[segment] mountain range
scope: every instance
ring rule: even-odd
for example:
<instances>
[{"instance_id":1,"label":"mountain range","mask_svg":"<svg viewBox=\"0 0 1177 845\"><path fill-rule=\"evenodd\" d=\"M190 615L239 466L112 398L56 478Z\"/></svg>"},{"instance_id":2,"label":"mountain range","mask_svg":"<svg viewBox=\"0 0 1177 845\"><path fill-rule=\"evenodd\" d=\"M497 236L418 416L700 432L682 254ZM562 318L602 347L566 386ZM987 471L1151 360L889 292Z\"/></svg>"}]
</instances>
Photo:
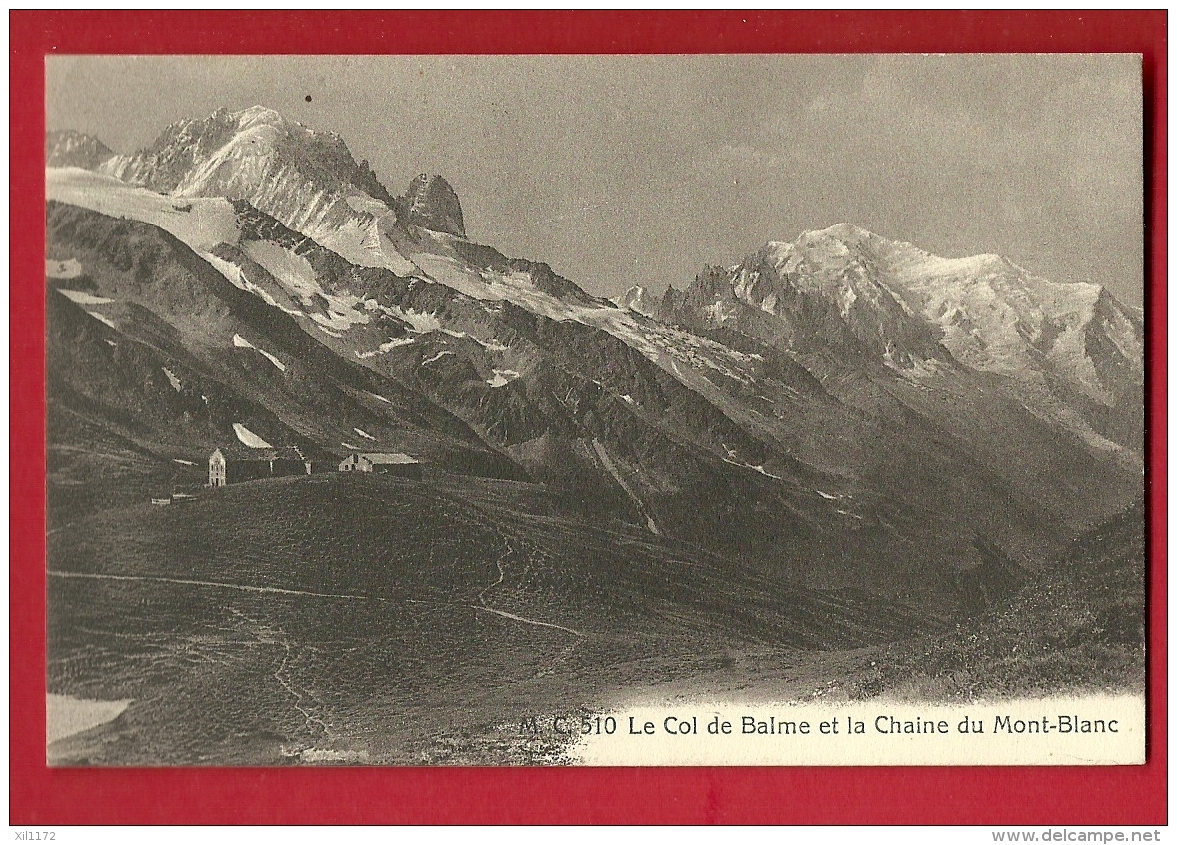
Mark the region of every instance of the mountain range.
<instances>
[{"instance_id":1,"label":"mountain range","mask_svg":"<svg viewBox=\"0 0 1177 845\"><path fill-rule=\"evenodd\" d=\"M734 267L705 266L690 284L653 296L654 279L610 301L591 295L544 263L511 257L468 239L459 196L442 176L418 175L395 196L336 134L313 130L259 107L173 123L150 146L125 156L78 132L52 132L47 139L50 517L62 523L136 500L162 485L199 482L209 451L226 443L290 445L329 463L352 451L405 451L450 474L540 485L585 524L635 527L653 543L682 543L798 588L832 593L848 589L941 618L994 600L1081 531L1143 497L1143 315L1097 284L1049 282L995 254L945 259L844 223L766 244Z\"/></svg>"}]
</instances>

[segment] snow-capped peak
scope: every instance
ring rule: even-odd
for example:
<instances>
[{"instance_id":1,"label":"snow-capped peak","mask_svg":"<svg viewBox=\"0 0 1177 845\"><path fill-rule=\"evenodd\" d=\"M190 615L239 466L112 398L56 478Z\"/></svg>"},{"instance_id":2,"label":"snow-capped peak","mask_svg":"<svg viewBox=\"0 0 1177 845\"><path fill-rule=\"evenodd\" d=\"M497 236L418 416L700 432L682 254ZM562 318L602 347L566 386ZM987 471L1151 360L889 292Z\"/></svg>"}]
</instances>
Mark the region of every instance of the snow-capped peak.
<instances>
[{"instance_id":1,"label":"snow-capped peak","mask_svg":"<svg viewBox=\"0 0 1177 845\"><path fill-rule=\"evenodd\" d=\"M833 238L845 241L860 241L880 237L872 232L852 224L846 223L840 223L818 230L807 230L800 235L798 241L825 238Z\"/></svg>"},{"instance_id":2,"label":"snow-capped peak","mask_svg":"<svg viewBox=\"0 0 1177 845\"><path fill-rule=\"evenodd\" d=\"M890 240L848 223L801 233L793 242L771 241L735 268L706 270L676 308L690 308L691 313L671 315L674 320L692 319L752 333L792 351L866 355L910 375L926 371L925 360L951 358L971 369L1011 378L1020 385L1033 412L1056 418L1062 413L1066 426L1079 417L1065 409L1075 394L1108 409L1134 399L1143 381L1141 314L1122 305L1100 285L1089 282L1051 282L993 252L951 259L935 255L907 242ZM1089 432L1077 423L1081 437Z\"/></svg>"},{"instance_id":3,"label":"snow-capped peak","mask_svg":"<svg viewBox=\"0 0 1177 845\"><path fill-rule=\"evenodd\" d=\"M277 111L260 105L256 105L238 112L229 112L230 116L234 118L239 128L246 129L256 125L266 125L277 126L286 124L285 118Z\"/></svg>"},{"instance_id":4,"label":"snow-capped peak","mask_svg":"<svg viewBox=\"0 0 1177 845\"><path fill-rule=\"evenodd\" d=\"M624 292L610 300L620 308L626 309L650 316L654 315L657 309L657 297L651 296L645 287L641 285L634 285Z\"/></svg>"},{"instance_id":5,"label":"snow-capped peak","mask_svg":"<svg viewBox=\"0 0 1177 845\"><path fill-rule=\"evenodd\" d=\"M96 167L113 156L113 152L97 138L74 130L48 131L46 141L47 167L80 167L88 169Z\"/></svg>"},{"instance_id":6,"label":"snow-capped peak","mask_svg":"<svg viewBox=\"0 0 1177 845\"><path fill-rule=\"evenodd\" d=\"M290 228L310 237L359 266L384 267L400 273L410 272L410 264L381 236L381 219L392 218L398 202L380 183L366 161L357 162L339 134L307 128L259 104L239 111L219 110L204 118L183 120L169 125L151 145L131 155L114 156L94 168L99 172L159 193L182 197L223 197L244 200Z\"/></svg>"}]
</instances>

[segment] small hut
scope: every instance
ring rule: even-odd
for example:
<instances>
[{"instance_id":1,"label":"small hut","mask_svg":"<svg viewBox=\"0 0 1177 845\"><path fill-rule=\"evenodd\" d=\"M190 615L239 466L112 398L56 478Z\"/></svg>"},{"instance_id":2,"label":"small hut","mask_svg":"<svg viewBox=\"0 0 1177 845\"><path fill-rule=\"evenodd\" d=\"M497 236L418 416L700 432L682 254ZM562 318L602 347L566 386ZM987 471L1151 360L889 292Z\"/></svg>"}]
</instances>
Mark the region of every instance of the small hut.
<instances>
[{"instance_id":1,"label":"small hut","mask_svg":"<svg viewBox=\"0 0 1177 845\"><path fill-rule=\"evenodd\" d=\"M422 476L420 460L403 453L354 453L349 455L339 464L340 472L358 472L386 474L419 480Z\"/></svg>"}]
</instances>

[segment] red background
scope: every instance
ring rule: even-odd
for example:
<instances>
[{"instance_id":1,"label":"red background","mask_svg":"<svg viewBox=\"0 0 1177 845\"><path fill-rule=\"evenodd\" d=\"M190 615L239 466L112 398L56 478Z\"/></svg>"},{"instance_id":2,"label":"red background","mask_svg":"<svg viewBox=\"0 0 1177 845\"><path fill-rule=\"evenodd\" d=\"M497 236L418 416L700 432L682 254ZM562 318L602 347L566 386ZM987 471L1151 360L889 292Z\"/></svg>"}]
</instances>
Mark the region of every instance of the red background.
<instances>
[{"instance_id":1,"label":"red background","mask_svg":"<svg viewBox=\"0 0 1177 845\"><path fill-rule=\"evenodd\" d=\"M11 606L11 823L20 825L134 823L653 823L1162 824L1167 821L1166 384L1167 12L347 12L17 12L11 12L11 456ZM350 769L48 769L45 764L45 602L44 56L54 53L678 53L765 52L1143 52L1144 59L1147 255L1147 320L1150 444L1150 726L1148 764L1136 767L1022 768Z\"/></svg>"}]
</instances>

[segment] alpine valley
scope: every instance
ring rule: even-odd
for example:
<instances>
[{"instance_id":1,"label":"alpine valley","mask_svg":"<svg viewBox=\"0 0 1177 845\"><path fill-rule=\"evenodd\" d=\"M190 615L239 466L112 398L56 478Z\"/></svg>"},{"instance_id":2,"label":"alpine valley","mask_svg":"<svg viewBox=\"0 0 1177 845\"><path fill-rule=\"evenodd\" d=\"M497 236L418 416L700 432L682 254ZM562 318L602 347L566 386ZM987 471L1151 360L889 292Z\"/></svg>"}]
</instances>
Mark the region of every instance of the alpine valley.
<instances>
[{"instance_id":1,"label":"alpine valley","mask_svg":"<svg viewBox=\"0 0 1177 845\"><path fill-rule=\"evenodd\" d=\"M777 699L871 696L903 684L940 698L1027 693L1007 654L978 653L1035 595L1067 597L1035 616L1036 660L1065 667L1063 686L1143 690L1144 316L1097 284L1048 282L995 254L945 259L844 223L762 246L734 267L710 267L655 296L647 279L612 301L592 296L548 266L468 240L459 197L442 176L419 175L397 196L338 137L259 107L173 123L151 146L125 156L76 131L50 132L47 141L49 693L65 706L121 701L116 717L53 740L49 757L62 764L495 763L567 762L563 738L518 730L523 715L599 711L644 688L666 696L766 689ZM209 454L295 451L311 472L207 487ZM401 453L419 461L421 478L336 471L347 455Z\"/></svg>"}]
</instances>

